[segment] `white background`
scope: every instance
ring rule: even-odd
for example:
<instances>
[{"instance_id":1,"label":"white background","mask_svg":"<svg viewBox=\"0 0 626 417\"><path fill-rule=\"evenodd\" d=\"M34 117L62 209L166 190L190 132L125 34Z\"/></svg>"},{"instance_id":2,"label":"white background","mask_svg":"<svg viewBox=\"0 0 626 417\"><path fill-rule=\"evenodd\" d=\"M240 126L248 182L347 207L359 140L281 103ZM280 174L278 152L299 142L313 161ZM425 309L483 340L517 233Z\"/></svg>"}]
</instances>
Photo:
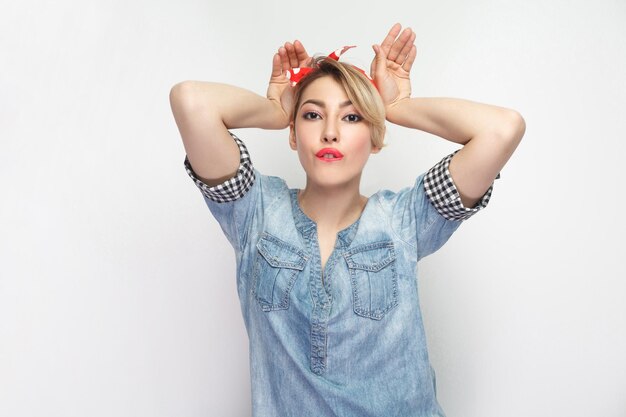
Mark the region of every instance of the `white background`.
<instances>
[{"instance_id":1,"label":"white background","mask_svg":"<svg viewBox=\"0 0 626 417\"><path fill-rule=\"evenodd\" d=\"M515 109L523 115L528 127L523 141L497 181L490 206L462 226L442 250L421 262L420 288L431 359L437 372L439 400L449 417L625 417L626 411L626 290L624 196L624 156L626 149L626 1L581 1L388 1L372 3L325 1L218 2L193 0L89 1L3 1L0 18L0 415L10 417L187 416L250 416L247 338L236 294L233 251L183 167L184 149L167 101L169 90L177 82L190 79L232 83L264 95L273 53L284 41L299 38L312 53L327 53L341 45L356 44L342 59L368 68L374 42L379 43L396 20L417 31L418 56L412 75L414 95L458 97ZM380 188L398 190L458 146L426 133L390 126L386 149L371 158L361 190L367 196ZM287 131L236 131L247 142L256 167L265 173L285 177L291 187L303 187L304 179L295 153L287 146Z\"/></svg>"}]
</instances>

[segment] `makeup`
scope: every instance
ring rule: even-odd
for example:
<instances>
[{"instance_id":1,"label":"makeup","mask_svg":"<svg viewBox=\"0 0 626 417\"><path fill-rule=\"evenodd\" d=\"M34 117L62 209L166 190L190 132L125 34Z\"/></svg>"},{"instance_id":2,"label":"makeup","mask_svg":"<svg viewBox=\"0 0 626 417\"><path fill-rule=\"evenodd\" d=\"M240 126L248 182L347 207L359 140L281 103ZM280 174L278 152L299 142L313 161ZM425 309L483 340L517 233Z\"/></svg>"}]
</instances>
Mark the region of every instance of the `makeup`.
<instances>
[{"instance_id":1,"label":"makeup","mask_svg":"<svg viewBox=\"0 0 626 417\"><path fill-rule=\"evenodd\" d=\"M327 162L334 162L339 161L343 159L343 154L335 148L324 148L316 153L316 157L320 160Z\"/></svg>"}]
</instances>

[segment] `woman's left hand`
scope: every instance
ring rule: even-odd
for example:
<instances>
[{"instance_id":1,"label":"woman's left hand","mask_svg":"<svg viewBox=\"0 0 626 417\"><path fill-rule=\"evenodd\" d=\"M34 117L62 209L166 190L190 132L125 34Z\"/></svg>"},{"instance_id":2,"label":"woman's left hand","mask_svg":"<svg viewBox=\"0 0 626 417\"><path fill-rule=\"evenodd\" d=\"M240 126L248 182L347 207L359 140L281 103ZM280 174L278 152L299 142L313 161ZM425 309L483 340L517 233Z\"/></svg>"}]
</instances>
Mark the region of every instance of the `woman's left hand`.
<instances>
[{"instance_id":1,"label":"woman's left hand","mask_svg":"<svg viewBox=\"0 0 626 417\"><path fill-rule=\"evenodd\" d=\"M370 70L371 78L374 79L382 98L387 112L392 109L395 105L405 99L410 98L411 92L410 75L410 71L416 57L416 48L414 44L416 34L409 28L405 28L401 33L401 25L397 22L390 30L381 45L372 45L376 55L372 62Z\"/></svg>"}]
</instances>

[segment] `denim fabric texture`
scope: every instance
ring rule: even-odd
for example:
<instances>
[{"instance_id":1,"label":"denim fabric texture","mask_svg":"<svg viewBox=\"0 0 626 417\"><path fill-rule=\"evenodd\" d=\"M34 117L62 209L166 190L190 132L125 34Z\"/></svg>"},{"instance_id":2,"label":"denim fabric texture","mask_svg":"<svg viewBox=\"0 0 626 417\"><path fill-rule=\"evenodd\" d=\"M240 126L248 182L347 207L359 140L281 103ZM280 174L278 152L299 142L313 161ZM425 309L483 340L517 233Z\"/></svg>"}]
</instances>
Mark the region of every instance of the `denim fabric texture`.
<instances>
[{"instance_id":1,"label":"denim fabric texture","mask_svg":"<svg viewBox=\"0 0 626 417\"><path fill-rule=\"evenodd\" d=\"M296 189L290 189L281 178L263 175L255 169L255 181L247 193L236 201L220 203L203 198L236 252L237 288L249 341L253 417L329 416L348 417L420 417L445 416L436 398L435 375L429 360L418 295L417 266L420 259L438 250L462 223L444 218L429 201L424 189L424 174L420 175L412 186L396 192L384 190L372 195L358 220L338 233L334 249L322 271L316 224L302 212L298 202Z\"/></svg>"}]
</instances>

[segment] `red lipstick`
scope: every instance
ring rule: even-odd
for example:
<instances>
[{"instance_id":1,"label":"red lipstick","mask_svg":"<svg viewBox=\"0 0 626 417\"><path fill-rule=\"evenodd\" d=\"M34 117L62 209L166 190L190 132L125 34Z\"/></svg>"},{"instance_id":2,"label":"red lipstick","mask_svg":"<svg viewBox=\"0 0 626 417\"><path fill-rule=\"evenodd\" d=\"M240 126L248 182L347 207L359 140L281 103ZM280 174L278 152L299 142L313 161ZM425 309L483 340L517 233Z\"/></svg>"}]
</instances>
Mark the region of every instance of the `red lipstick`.
<instances>
[{"instance_id":1,"label":"red lipstick","mask_svg":"<svg viewBox=\"0 0 626 417\"><path fill-rule=\"evenodd\" d=\"M323 148L316 153L317 158L326 162L330 162L337 161L343 159L343 155L341 152L334 148Z\"/></svg>"}]
</instances>

